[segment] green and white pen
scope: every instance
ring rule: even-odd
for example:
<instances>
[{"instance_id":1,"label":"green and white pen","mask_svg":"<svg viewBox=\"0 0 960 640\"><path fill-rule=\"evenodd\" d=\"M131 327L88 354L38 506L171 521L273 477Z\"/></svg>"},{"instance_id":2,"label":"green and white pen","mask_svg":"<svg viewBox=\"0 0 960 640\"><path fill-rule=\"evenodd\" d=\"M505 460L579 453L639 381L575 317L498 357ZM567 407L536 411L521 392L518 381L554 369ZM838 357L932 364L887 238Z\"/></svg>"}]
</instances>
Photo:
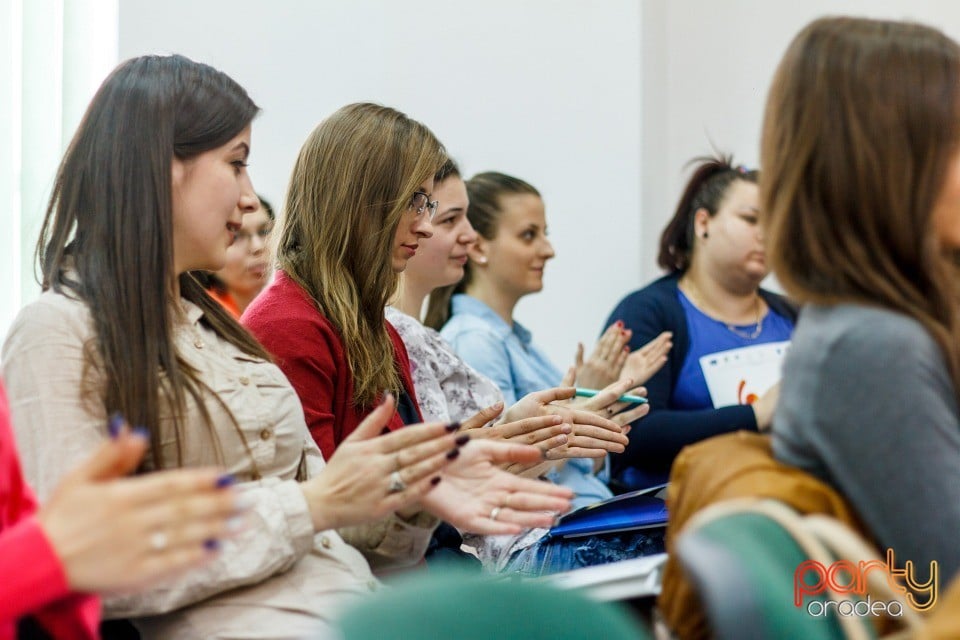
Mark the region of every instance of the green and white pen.
<instances>
[{"instance_id":1,"label":"green and white pen","mask_svg":"<svg viewBox=\"0 0 960 640\"><path fill-rule=\"evenodd\" d=\"M622 395L617 400L618 402L639 404L643 404L648 402L647 398L631 395ZM583 388L576 388L574 395L580 397L593 397L600 393L599 390Z\"/></svg>"}]
</instances>

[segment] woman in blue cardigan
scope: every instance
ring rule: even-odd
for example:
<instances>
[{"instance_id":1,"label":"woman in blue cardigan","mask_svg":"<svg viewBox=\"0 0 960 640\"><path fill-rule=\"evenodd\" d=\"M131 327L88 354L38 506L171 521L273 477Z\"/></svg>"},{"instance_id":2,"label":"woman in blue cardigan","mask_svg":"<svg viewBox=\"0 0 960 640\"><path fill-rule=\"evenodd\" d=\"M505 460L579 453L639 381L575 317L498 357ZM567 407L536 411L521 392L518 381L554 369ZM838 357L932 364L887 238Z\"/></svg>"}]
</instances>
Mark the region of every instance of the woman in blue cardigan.
<instances>
[{"instance_id":1,"label":"woman in blue cardigan","mask_svg":"<svg viewBox=\"0 0 960 640\"><path fill-rule=\"evenodd\" d=\"M646 383L652 412L634 426L626 452L613 458L614 474L630 488L664 480L674 458L682 447L717 434L743 429L763 431L770 427L778 393L779 363L796 320L796 311L784 298L759 287L768 272L762 230L759 226L757 172L733 166L730 158L700 158L673 217L662 234L658 263L670 273L620 300L604 326L620 320L631 331L630 348L637 348L666 331L673 332L673 346L665 366Z\"/></svg>"}]
</instances>

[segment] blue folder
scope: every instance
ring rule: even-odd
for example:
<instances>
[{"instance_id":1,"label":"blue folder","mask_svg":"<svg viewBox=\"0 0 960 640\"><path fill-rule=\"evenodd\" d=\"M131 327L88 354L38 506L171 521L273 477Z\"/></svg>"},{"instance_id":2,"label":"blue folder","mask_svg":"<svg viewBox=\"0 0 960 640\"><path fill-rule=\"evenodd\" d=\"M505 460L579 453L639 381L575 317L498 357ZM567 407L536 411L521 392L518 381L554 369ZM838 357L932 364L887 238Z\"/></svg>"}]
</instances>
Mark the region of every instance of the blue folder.
<instances>
[{"instance_id":1,"label":"blue folder","mask_svg":"<svg viewBox=\"0 0 960 640\"><path fill-rule=\"evenodd\" d=\"M649 494L662 486L657 487L644 489L616 496L607 500L578 509L561 517L557 525L550 530L549 536L566 538L665 527L667 523L667 508L664 500Z\"/></svg>"}]
</instances>

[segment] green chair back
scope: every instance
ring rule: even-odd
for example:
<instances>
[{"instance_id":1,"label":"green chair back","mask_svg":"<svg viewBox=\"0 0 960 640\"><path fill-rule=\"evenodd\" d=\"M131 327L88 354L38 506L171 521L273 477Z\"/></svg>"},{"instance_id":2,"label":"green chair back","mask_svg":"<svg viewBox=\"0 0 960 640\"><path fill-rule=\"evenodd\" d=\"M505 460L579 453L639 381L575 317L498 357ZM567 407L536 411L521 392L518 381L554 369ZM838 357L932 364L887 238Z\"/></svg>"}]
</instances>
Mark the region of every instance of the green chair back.
<instances>
[{"instance_id":1,"label":"green chair back","mask_svg":"<svg viewBox=\"0 0 960 640\"><path fill-rule=\"evenodd\" d=\"M398 582L368 599L341 618L340 627L344 640L401 640L424 639L487 640L543 640L599 638L606 640L649 640L650 634L623 608L614 604L592 601L576 591L562 590L544 583L513 580L491 580L481 576L451 572L431 572Z\"/></svg>"},{"instance_id":2,"label":"green chair back","mask_svg":"<svg viewBox=\"0 0 960 640\"><path fill-rule=\"evenodd\" d=\"M840 640L849 638L833 608L824 616L813 616L808 611L809 598L800 608L794 605L794 577L797 566L810 558L789 532L778 522L767 515L747 511L724 515L685 530L677 540L676 551L678 559L700 595L710 626L718 640L782 639L787 640ZM860 637L876 637L871 624L858 620L857 624L861 629ZM823 602L827 595L817 596ZM814 605L814 611L820 612L820 608Z\"/></svg>"}]
</instances>

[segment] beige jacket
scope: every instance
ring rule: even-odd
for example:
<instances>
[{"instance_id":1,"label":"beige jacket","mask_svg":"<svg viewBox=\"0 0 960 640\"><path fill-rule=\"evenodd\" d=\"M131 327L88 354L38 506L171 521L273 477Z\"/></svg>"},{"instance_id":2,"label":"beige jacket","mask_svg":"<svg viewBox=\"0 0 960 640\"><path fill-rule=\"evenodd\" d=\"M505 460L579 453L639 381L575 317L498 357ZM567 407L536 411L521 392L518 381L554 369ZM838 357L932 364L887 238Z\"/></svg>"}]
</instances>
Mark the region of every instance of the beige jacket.
<instances>
[{"instance_id":1,"label":"beige jacket","mask_svg":"<svg viewBox=\"0 0 960 640\"><path fill-rule=\"evenodd\" d=\"M239 537L225 542L215 561L172 582L139 595L108 599L105 604L106 617L131 617L147 638L306 638L331 620L351 599L380 587L366 560L379 569L408 565L421 558L437 521L423 514L410 524L395 517L368 526L314 533L308 507L295 479L302 461L310 478L324 467L322 455L309 435L296 393L276 365L243 354L200 323L203 311L187 301L182 302L187 321L176 332L177 349L235 416L240 432L211 393L204 403L214 422L213 433L203 424L198 407L189 400L182 447L184 466L223 465L243 482L239 485L255 499L251 524ZM84 345L95 339L89 309L78 300L48 291L20 312L3 346L2 367L25 474L42 500L49 496L62 474L75 466L107 437L107 414L99 393L83 393L81 389L101 390L103 382L92 368L82 386ZM175 467L177 446L170 421L162 419L163 459ZM243 443L245 439L261 477L257 477Z\"/></svg>"}]
</instances>

